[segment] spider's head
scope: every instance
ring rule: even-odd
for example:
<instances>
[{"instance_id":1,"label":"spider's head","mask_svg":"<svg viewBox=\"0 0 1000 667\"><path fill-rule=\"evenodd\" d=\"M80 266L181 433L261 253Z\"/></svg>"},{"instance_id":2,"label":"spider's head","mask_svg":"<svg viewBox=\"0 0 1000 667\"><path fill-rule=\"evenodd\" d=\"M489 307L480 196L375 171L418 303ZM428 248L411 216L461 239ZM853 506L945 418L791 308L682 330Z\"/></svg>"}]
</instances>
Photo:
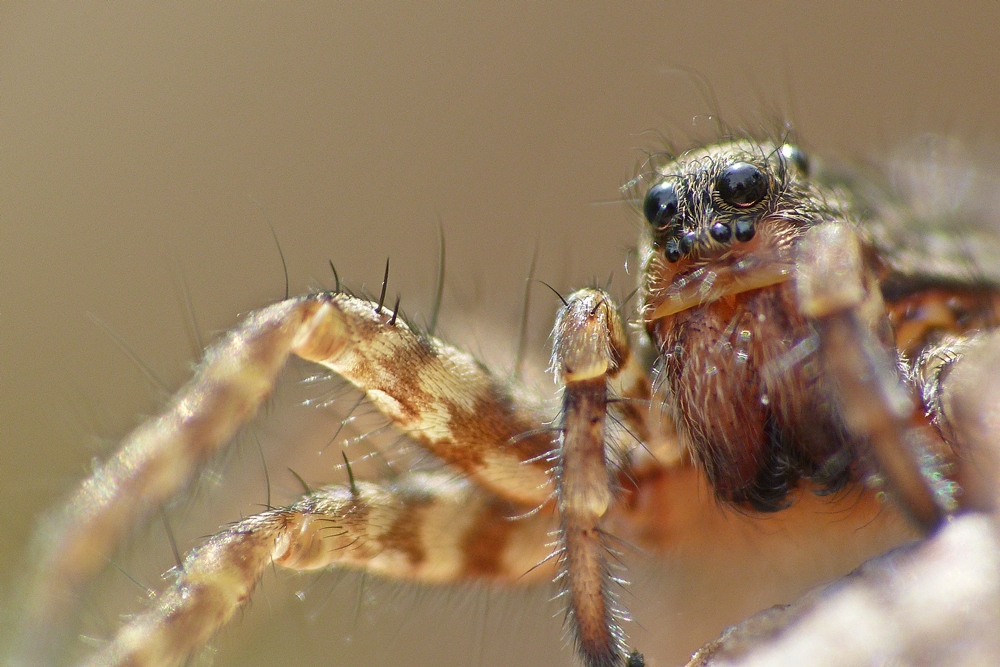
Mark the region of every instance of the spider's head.
<instances>
[{"instance_id":1,"label":"spider's head","mask_svg":"<svg viewBox=\"0 0 1000 667\"><path fill-rule=\"evenodd\" d=\"M758 511L775 511L784 507L790 490L803 477L832 490L851 476L851 458L839 455L844 444L837 436L813 438L812 433L838 433L824 390L818 388L815 364L796 362L810 347L797 347L814 334L798 304L795 280L801 239L809 228L825 222L852 223L851 202L810 176L803 155L790 145L732 142L689 153L658 171L644 197L645 229L641 245L641 319L658 353L658 378L664 404L682 443L702 466L718 497L728 502L747 502Z\"/></svg>"},{"instance_id":2,"label":"spider's head","mask_svg":"<svg viewBox=\"0 0 1000 667\"><path fill-rule=\"evenodd\" d=\"M830 210L827 197L808 180L808 164L802 152L794 146L737 142L690 152L660 170L644 197L643 212L647 222L641 243L643 318L647 325L662 318L727 297L785 282L792 278L794 242L805 228L827 217Z\"/></svg>"}]
</instances>

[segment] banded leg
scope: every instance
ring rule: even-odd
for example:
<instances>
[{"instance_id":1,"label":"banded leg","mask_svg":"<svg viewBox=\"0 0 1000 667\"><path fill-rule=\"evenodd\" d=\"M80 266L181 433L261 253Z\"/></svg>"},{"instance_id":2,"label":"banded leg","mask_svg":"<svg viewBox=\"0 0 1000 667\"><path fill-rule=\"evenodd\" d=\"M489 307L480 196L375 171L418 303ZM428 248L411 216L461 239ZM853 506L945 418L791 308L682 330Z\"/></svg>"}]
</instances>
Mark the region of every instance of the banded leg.
<instances>
[{"instance_id":1,"label":"banded leg","mask_svg":"<svg viewBox=\"0 0 1000 667\"><path fill-rule=\"evenodd\" d=\"M544 429L536 411L471 357L435 339L415 333L400 317L370 302L344 294L322 293L277 303L251 315L209 350L194 377L176 396L161 415L142 424L126 438L118 451L86 480L60 513L52 517L42 532L39 565L30 608L25 615L18 660L25 664L51 663L58 650L80 588L103 567L127 531L180 491L197 471L253 415L271 391L290 353L324 364L367 392L368 398L398 426L438 456L499 495L533 508L546 502L552 493L547 457L553 446L553 436Z\"/></svg>"},{"instance_id":2,"label":"banded leg","mask_svg":"<svg viewBox=\"0 0 1000 667\"><path fill-rule=\"evenodd\" d=\"M331 567L359 568L390 578L436 583L470 580L491 581L510 585L543 580L552 576L552 567L535 567L547 557L547 537L555 522L550 510L522 516L523 510L446 472L430 474L414 473L389 486L363 482L350 486L331 486L311 493L289 507L268 511L233 524L187 555L171 586L160 595L153 608L132 619L89 664L96 666L164 667L184 664L190 656L204 646L249 598L261 575L270 564L293 570L312 570Z\"/></svg>"},{"instance_id":3,"label":"banded leg","mask_svg":"<svg viewBox=\"0 0 1000 667\"><path fill-rule=\"evenodd\" d=\"M341 294L323 294L315 297L314 328L293 350L298 356L329 368L362 389L375 406L421 445L483 486L504 497L532 507L545 503L552 495L548 455L554 447L554 435L542 426L543 420L523 395L514 394L509 382L495 378L471 356L429 336L419 335L393 313L375 308L373 303Z\"/></svg>"},{"instance_id":4,"label":"banded leg","mask_svg":"<svg viewBox=\"0 0 1000 667\"><path fill-rule=\"evenodd\" d=\"M627 388L633 386L636 369L620 319L609 295L597 290L581 290L568 297L566 305L559 313L555 327L552 368L563 388L563 400L557 488L560 523L560 583L568 600L568 613L579 651L588 667L623 666L625 658L625 636L621 624L623 613L617 606L613 586L618 581L612 576L607 559L608 544L600 523L614 500L616 471L609 460L610 440L606 422L608 407L615 394L621 392L623 378Z\"/></svg>"}]
</instances>

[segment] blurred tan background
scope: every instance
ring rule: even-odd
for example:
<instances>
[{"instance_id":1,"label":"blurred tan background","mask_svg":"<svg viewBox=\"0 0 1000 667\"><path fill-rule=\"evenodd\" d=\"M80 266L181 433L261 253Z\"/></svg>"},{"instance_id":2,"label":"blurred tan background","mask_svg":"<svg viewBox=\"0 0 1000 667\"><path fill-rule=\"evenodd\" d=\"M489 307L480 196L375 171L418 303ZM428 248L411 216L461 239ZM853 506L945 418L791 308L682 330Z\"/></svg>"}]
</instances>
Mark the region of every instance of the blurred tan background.
<instances>
[{"instance_id":1,"label":"blurred tan background","mask_svg":"<svg viewBox=\"0 0 1000 667\"><path fill-rule=\"evenodd\" d=\"M426 321L433 292L439 225L446 231L447 267L442 331L502 363L513 353L523 281L537 246L538 277L563 290L614 274L618 294L632 289L622 265L637 225L618 188L665 136L684 146L690 136L711 137L716 103L729 123L754 127L787 118L808 150L867 157L923 132L953 134L974 142L995 142L1000 131L997 47L1000 5L987 1L951 6L898 2L868 6L812 3L433 4L75 4L58 7L25 2L0 4L0 508L0 639L9 631L31 528L139 418L163 400L130 353L169 389L181 384L195 356L192 327L207 339L235 323L239 314L282 297L285 283L270 224L286 257L292 294L333 283L328 258L350 286L377 291L386 257L392 260L389 290L418 321ZM201 660L219 665L320 664L347 665L572 664L571 652L561 649L561 618L547 591L504 594L386 585L349 574L269 577L236 628L228 629ZM311 482L343 479L325 445L337 421L298 404L325 391L295 382L307 373L294 368L271 414L199 483L196 498L168 510L182 551L223 522L258 510L267 494L255 439L263 441L276 503L295 491L289 464ZM632 603L639 623L629 628L657 665L671 665L749 609L725 610L670 574L646 576ZM85 633L106 636L144 593L114 569L99 580L83 611ZM155 587L173 559L159 523L139 534L120 566L142 585ZM544 290L535 292L531 341L540 359L555 305Z\"/></svg>"}]
</instances>

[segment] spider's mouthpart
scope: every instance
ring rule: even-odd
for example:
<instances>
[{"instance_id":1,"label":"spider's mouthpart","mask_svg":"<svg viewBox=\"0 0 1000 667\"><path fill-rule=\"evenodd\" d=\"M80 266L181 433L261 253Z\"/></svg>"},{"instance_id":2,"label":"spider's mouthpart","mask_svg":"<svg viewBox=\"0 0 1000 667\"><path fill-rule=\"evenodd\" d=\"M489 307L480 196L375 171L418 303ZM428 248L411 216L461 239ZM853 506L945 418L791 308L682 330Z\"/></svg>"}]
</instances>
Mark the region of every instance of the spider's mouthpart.
<instances>
[{"instance_id":1,"label":"spider's mouthpart","mask_svg":"<svg viewBox=\"0 0 1000 667\"><path fill-rule=\"evenodd\" d=\"M675 278L670 288L659 296L659 303L646 319L650 322L696 307L711 303L720 299L775 285L789 281L793 276L793 265L789 263L775 262L755 265L749 271L738 264L723 267L708 265L699 268L684 276Z\"/></svg>"}]
</instances>

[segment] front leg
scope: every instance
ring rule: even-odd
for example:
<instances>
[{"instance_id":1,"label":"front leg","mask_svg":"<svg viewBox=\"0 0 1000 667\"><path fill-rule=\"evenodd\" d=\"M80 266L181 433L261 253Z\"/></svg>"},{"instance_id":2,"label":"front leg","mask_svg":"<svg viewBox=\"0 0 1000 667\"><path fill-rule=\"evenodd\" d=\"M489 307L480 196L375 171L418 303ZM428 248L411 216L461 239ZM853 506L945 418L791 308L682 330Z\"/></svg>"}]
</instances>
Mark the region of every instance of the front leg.
<instances>
[{"instance_id":1,"label":"front leg","mask_svg":"<svg viewBox=\"0 0 1000 667\"><path fill-rule=\"evenodd\" d=\"M870 664L876 655L882 664L946 664L995 665L1000 657L1000 549L997 488L1000 483L1000 424L996 408L1000 387L1000 334L990 332L964 338L948 337L924 352L916 362L916 380L931 419L949 442L960 448L954 459L954 476L961 483L961 514L944 523L927 540L900 547L868 561L849 576L814 591L786 607L775 607L750 617L698 651L687 667L740 666L794 667L805 663L850 667Z\"/></svg>"},{"instance_id":2,"label":"front leg","mask_svg":"<svg viewBox=\"0 0 1000 667\"><path fill-rule=\"evenodd\" d=\"M322 294L312 299L316 304L313 327L296 344L293 351L300 357L327 367L365 391L374 405L404 432L441 459L500 496L533 508L547 501L552 495L548 456L553 448L554 435L542 426L543 420L522 394L518 395L508 382L495 377L473 357L433 337L417 333L393 313L375 306L370 302L341 294Z\"/></svg>"}]
</instances>

